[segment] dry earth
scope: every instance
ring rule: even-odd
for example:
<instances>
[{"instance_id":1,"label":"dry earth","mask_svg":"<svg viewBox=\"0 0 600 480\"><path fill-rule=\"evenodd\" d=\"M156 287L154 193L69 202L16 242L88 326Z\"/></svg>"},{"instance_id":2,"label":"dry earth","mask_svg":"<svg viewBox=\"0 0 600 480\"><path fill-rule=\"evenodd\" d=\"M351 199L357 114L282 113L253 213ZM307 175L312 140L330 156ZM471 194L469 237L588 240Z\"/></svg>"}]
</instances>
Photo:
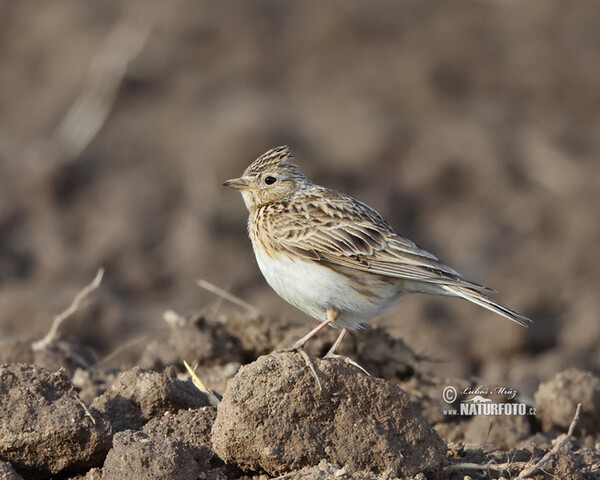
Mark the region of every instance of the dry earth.
<instances>
[{"instance_id":1,"label":"dry earth","mask_svg":"<svg viewBox=\"0 0 600 480\"><path fill-rule=\"evenodd\" d=\"M0 407L5 414L0 417L0 458L5 462L6 478L42 479L50 477L112 479L166 478L192 480L199 478L230 479L280 477L286 478L427 479L516 476L529 470L524 478L543 479L550 475L566 479L597 479L600 472L600 379L589 372L568 369L540 386L535 395L536 416L446 416L441 413L450 407L439 395L447 379L434 378L419 370L423 360L401 342L393 342L385 331L374 329L367 335L368 349L349 344L344 352L379 376L382 371L397 372L384 380L368 374L342 358L323 360L293 352L263 355L245 366L214 357L211 362L199 360L217 344L226 345L242 359L256 358L264 348L275 350L283 337L265 335L264 318L245 316L246 329L237 329L237 321L221 315L210 327L204 317L194 316L171 325L169 334L155 341L156 358L145 352L145 362L164 366L157 371L136 368L122 371L97 364L77 367L69 379L66 367L54 373L43 366L19 363L19 354L0 367ZM182 331L193 338L193 332L205 335L206 343L190 361L199 361L198 372L210 372L211 383L227 385L213 401L188 380L180 363L164 365L160 352L170 349L171 356L190 355ZM53 343L44 348L54 352L50 366L55 369L59 354L68 362L85 347ZM380 365L368 352L384 350L390 359ZM262 340L257 349L247 342L247 334L255 331ZM320 338L324 349L335 339L333 330ZM284 331L282 321L272 317L269 323ZM571 428L578 403L581 410Z\"/></svg>"},{"instance_id":2,"label":"dry earth","mask_svg":"<svg viewBox=\"0 0 600 480\"><path fill-rule=\"evenodd\" d=\"M591 479L599 477L600 271L600 16L596 2L547 0L520 2L444 1L433 2L265 1L82 2L75 0L44 2L3 0L0 9L0 365L0 478L266 478L267 474L296 478L507 478L523 472L531 478ZM245 211L238 195L221 187L222 180L238 175L257 155L278 144L291 144L304 171L317 182L347 192L377 208L397 229L472 279L498 289L498 297L537 321L525 330L459 300L413 296L368 329L348 337L345 348L372 376L344 364L318 361L336 334L328 331L309 345L322 390L298 356L263 356L297 339L313 324L269 290L256 267L245 232ZM445 386L458 390L503 387L517 393L511 401L537 408L536 415L452 416L443 413L476 395L459 395L452 405L442 400ZM53 316L62 311L101 266L106 270L102 283L44 346L36 343L49 331ZM225 407L244 397L254 408L220 415L186 377L182 361L195 365L203 382L222 396ZM196 285L202 277L252 305L241 309ZM579 402L583 406L571 437L564 438ZM536 472L526 470L556 447ZM248 424L241 438L229 427ZM511 395L479 395L502 402Z\"/></svg>"}]
</instances>

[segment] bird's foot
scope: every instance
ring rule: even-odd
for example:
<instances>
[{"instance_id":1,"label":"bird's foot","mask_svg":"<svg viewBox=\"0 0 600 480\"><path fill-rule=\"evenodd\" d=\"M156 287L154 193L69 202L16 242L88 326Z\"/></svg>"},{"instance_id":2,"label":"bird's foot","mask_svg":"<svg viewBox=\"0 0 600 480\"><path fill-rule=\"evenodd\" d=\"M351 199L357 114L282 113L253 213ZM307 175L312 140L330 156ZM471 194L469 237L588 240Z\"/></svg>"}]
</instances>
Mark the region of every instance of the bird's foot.
<instances>
[{"instance_id":1,"label":"bird's foot","mask_svg":"<svg viewBox=\"0 0 600 480\"><path fill-rule=\"evenodd\" d=\"M299 354L300 353L303 358L305 362L307 367L309 368L313 375L317 384L319 391L322 391L322 387L315 368L314 364L307 353L302 349L298 349Z\"/></svg>"},{"instance_id":2,"label":"bird's foot","mask_svg":"<svg viewBox=\"0 0 600 480\"><path fill-rule=\"evenodd\" d=\"M270 354L275 354L292 352L296 352L300 354L305 362L306 365L309 369L314 377L319 390L322 391L322 386L316 371L314 364L304 349L300 346L295 346L295 344L289 347L281 349L277 349Z\"/></svg>"},{"instance_id":3,"label":"bird's foot","mask_svg":"<svg viewBox=\"0 0 600 480\"><path fill-rule=\"evenodd\" d=\"M325 359L332 358L338 358L343 360L347 363L351 365L352 365L360 370L368 376L370 376L369 372L359 364L358 363L347 356L338 354L335 353L330 350L323 358Z\"/></svg>"}]
</instances>

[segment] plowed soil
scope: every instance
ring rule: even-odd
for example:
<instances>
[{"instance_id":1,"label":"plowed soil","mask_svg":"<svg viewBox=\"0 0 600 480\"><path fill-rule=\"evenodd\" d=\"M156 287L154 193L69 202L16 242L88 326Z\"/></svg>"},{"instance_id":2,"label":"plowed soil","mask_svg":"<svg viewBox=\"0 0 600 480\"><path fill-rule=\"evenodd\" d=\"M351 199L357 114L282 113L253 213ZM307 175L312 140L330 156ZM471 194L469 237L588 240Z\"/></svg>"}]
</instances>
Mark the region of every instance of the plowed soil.
<instances>
[{"instance_id":1,"label":"plowed soil","mask_svg":"<svg viewBox=\"0 0 600 480\"><path fill-rule=\"evenodd\" d=\"M594 2L531 1L527 2L440 1L436 2L287 2L265 1L85 2L62 0L53 3L0 1L0 478L296 478L528 478L595 479L600 477L600 209L600 19ZM316 182L350 194L376 208L399 231L471 279L499 290L497 298L535 320L527 330L461 300L412 295L365 330L347 336L343 352L371 375L341 360L320 360L337 334L327 330L308 345L309 362L299 354L273 354L313 328L314 322L279 299L260 277L245 230L246 213L239 195L221 186L267 149L289 143L302 170ZM100 287L88 295L47 344L36 343L50 331L53 317L65 309L101 267L106 270ZM184 359L222 400L218 408L190 382ZM525 406L525 414L480 415L488 404ZM202 278L246 303L236 304L197 285Z\"/></svg>"}]
</instances>

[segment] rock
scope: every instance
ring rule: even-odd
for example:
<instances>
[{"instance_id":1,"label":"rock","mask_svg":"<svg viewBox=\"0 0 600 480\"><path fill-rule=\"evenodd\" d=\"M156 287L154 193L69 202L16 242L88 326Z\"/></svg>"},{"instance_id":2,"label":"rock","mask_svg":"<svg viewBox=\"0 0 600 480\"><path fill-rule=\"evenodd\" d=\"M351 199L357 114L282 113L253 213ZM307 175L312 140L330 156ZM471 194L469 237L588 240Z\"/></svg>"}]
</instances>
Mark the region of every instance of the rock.
<instances>
[{"instance_id":1,"label":"rock","mask_svg":"<svg viewBox=\"0 0 600 480\"><path fill-rule=\"evenodd\" d=\"M0 418L0 458L11 462L14 468L20 473L29 477L48 477L64 471L73 472L84 471L96 465L100 465L110 446L111 427L106 418L100 413L89 410L77 396L66 374L61 371L53 373L41 367L22 364L8 364L0 366L0 411L5 412Z\"/></svg>"},{"instance_id":2,"label":"rock","mask_svg":"<svg viewBox=\"0 0 600 480\"><path fill-rule=\"evenodd\" d=\"M540 384L534 396L537 408L537 417L541 420L543 430L546 431L555 428L562 430L567 430L572 422L578 403L582 403L580 418L575 432L580 432L585 435L594 434L600 432L600 379L591 373L575 369L568 369L557 374L552 380Z\"/></svg>"},{"instance_id":3,"label":"rock","mask_svg":"<svg viewBox=\"0 0 600 480\"><path fill-rule=\"evenodd\" d=\"M213 449L225 462L234 464L247 471L263 470L272 475L277 475L316 465L323 459L330 463L358 470L367 469L376 472L390 470L395 474L413 476L423 471L431 479L440 478L445 444L415 409L404 391L388 382L370 377L341 359L313 360L322 388L318 388L314 377L300 355L294 352L260 357L256 362L244 367L229 383L218 411L212 433Z\"/></svg>"},{"instance_id":4,"label":"rock","mask_svg":"<svg viewBox=\"0 0 600 480\"><path fill-rule=\"evenodd\" d=\"M163 416L154 418L147 423L143 428L143 432L150 436L165 439L181 441L188 446L197 463L201 466L202 470L207 470L209 467L208 463L213 456L210 437L212 426L216 417L216 407L203 407L202 408L193 410L180 410L176 413L166 412Z\"/></svg>"},{"instance_id":5,"label":"rock","mask_svg":"<svg viewBox=\"0 0 600 480\"><path fill-rule=\"evenodd\" d=\"M93 401L92 407L104 413L112 421L114 430L119 431L127 429L137 430L152 418L163 415L166 411L175 412L181 409L198 408L209 405L208 399L190 382L179 380L166 374L143 370L136 367L119 375L115 381L105 393Z\"/></svg>"},{"instance_id":6,"label":"rock","mask_svg":"<svg viewBox=\"0 0 600 480\"><path fill-rule=\"evenodd\" d=\"M196 480L200 471L199 466L189 448L180 441L152 437L142 432L135 432L127 430L117 433L113 438L113 447L107 455L102 472L101 480L120 480L124 479L135 480L162 478L172 480Z\"/></svg>"}]
</instances>

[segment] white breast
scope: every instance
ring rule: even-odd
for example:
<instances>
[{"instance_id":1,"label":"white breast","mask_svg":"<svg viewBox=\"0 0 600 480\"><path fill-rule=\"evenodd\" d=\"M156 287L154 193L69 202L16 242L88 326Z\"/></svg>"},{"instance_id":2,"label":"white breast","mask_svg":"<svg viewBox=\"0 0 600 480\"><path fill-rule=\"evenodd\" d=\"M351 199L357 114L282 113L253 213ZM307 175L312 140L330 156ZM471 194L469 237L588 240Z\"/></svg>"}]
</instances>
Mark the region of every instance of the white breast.
<instances>
[{"instance_id":1,"label":"white breast","mask_svg":"<svg viewBox=\"0 0 600 480\"><path fill-rule=\"evenodd\" d=\"M390 309L396 302L398 298L398 287L392 283L376 282L377 295L366 295L352 287L350 279L316 262L285 254L277 254L274 258L254 249L258 265L268 283L282 298L308 315L320 321L326 320L328 308L335 308L340 314L335 323L336 327L353 329L360 328L361 324L366 323L373 317L381 314Z\"/></svg>"}]
</instances>

